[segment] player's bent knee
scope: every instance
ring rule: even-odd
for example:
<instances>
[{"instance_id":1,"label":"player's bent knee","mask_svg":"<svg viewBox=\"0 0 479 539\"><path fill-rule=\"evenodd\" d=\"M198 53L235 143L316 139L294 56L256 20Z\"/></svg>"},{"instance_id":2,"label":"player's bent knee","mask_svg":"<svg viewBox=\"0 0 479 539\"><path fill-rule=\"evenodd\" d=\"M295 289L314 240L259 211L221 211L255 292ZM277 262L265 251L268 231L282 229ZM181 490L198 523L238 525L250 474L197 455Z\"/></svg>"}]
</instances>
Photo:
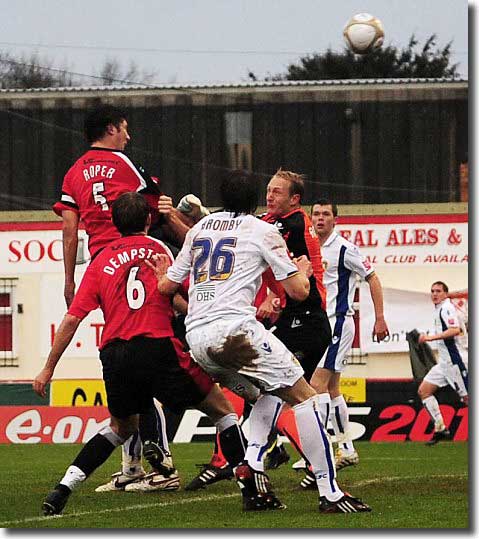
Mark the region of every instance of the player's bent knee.
<instances>
[{"instance_id":1,"label":"player's bent knee","mask_svg":"<svg viewBox=\"0 0 479 539\"><path fill-rule=\"evenodd\" d=\"M419 386L418 391L418 396L423 400L433 395L434 393L433 387L428 384L423 383Z\"/></svg>"},{"instance_id":2,"label":"player's bent knee","mask_svg":"<svg viewBox=\"0 0 479 539\"><path fill-rule=\"evenodd\" d=\"M109 425L109 426L104 427L97 433L107 439L113 446L117 447L125 442L128 437L124 437L118 432L117 428Z\"/></svg>"},{"instance_id":3,"label":"player's bent knee","mask_svg":"<svg viewBox=\"0 0 479 539\"><path fill-rule=\"evenodd\" d=\"M138 430L138 416L134 415L124 419L122 418L112 417L110 427L112 432L116 434L121 440L122 438L121 444L125 441Z\"/></svg>"},{"instance_id":4,"label":"player's bent knee","mask_svg":"<svg viewBox=\"0 0 479 539\"><path fill-rule=\"evenodd\" d=\"M281 398L286 402L292 406L294 406L316 395L317 393L311 385L302 377L296 381L294 385L286 388L282 388L275 391L273 393Z\"/></svg>"},{"instance_id":5,"label":"player's bent knee","mask_svg":"<svg viewBox=\"0 0 479 539\"><path fill-rule=\"evenodd\" d=\"M230 401L225 396L219 387L215 384L204 400L198 405L198 409L207 414L211 418L213 422L217 422L221 418L229 414L235 414L234 408Z\"/></svg>"},{"instance_id":6,"label":"player's bent knee","mask_svg":"<svg viewBox=\"0 0 479 539\"><path fill-rule=\"evenodd\" d=\"M333 374L330 370L322 368L317 368L313 374L310 383L311 385L317 393L325 393L329 391L330 380Z\"/></svg>"}]
</instances>

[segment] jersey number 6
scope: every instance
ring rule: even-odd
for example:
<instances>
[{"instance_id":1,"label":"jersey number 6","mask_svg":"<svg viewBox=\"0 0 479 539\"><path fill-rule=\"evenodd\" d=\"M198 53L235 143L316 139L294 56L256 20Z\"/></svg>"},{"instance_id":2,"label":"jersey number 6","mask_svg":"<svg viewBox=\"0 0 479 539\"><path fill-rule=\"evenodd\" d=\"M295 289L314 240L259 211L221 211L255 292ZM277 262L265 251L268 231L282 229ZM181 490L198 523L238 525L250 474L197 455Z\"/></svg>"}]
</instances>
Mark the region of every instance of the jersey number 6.
<instances>
[{"instance_id":1,"label":"jersey number 6","mask_svg":"<svg viewBox=\"0 0 479 539\"><path fill-rule=\"evenodd\" d=\"M146 294L144 285L141 280L136 278L138 272L140 268L137 266L132 266L129 272L126 288L126 294L128 305L131 309L136 310L140 309L144 303Z\"/></svg>"}]
</instances>

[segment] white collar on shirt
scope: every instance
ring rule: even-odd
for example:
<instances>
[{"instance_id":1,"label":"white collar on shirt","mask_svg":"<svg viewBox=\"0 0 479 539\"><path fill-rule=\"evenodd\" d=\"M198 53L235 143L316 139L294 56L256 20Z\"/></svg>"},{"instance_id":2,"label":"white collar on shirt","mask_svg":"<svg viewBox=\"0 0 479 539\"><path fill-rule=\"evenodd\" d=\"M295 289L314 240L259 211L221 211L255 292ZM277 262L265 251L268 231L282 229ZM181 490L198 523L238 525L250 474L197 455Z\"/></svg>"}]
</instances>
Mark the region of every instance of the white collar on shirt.
<instances>
[{"instance_id":1,"label":"white collar on shirt","mask_svg":"<svg viewBox=\"0 0 479 539\"><path fill-rule=\"evenodd\" d=\"M448 303L451 303L450 298L445 298L442 302L436 305L435 304L435 309L438 310L439 310Z\"/></svg>"},{"instance_id":2,"label":"white collar on shirt","mask_svg":"<svg viewBox=\"0 0 479 539\"><path fill-rule=\"evenodd\" d=\"M325 246L329 246L338 236L338 234L333 228L333 230L330 235L323 244L323 248Z\"/></svg>"}]
</instances>

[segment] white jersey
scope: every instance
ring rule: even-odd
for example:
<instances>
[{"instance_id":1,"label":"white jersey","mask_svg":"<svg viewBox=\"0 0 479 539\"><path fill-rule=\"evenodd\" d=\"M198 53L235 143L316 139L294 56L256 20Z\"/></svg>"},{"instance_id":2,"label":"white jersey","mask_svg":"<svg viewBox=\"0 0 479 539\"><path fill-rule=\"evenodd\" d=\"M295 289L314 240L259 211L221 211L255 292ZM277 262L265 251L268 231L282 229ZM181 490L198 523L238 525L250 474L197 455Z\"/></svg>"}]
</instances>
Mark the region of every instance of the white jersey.
<instances>
[{"instance_id":1,"label":"white jersey","mask_svg":"<svg viewBox=\"0 0 479 539\"><path fill-rule=\"evenodd\" d=\"M185 321L187 331L199 326L220 319L249 316L255 316L256 310L253 303L261 282L261 276L267 267L271 266L276 280L281 281L296 273L297 269L289 257L286 244L277 228L250 215L243 214L237 217L229 212L218 212L203 218L188 232L183 246L173 265L168 268L167 275L172 282L181 283L190 274L188 314Z\"/></svg>"},{"instance_id":2,"label":"white jersey","mask_svg":"<svg viewBox=\"0 0 479 539\"><path fill-rule=\"evenodd\" d=\"M461 329L461 334L451 338L438 340L436 341L439 358L439 363L446 365L458 365L461 371L467 369L468 357L467 352L462 345L463 337L466 330L458 315L457 310L449 298L447 298L439 304L435 306L435 314L434 319L435 333L441 333L450 328L455 327Z\"/></svg>"},{"instance_id":3,"label":"white jersey","mask_svg":"<svg viewBox=\"0 0 479 539\"><path fill-rule=\"evenodd\" d=\"M353 244L345 239L334 230L321 247L321 251L325 270L323 276L323 282L326 288L327 310L328 317L333 317L339 315L354 315L353 303L356 284L356 275L365 278L375 271L370 264L361 254L358 248Z\"/></svg>"}]
</instances>

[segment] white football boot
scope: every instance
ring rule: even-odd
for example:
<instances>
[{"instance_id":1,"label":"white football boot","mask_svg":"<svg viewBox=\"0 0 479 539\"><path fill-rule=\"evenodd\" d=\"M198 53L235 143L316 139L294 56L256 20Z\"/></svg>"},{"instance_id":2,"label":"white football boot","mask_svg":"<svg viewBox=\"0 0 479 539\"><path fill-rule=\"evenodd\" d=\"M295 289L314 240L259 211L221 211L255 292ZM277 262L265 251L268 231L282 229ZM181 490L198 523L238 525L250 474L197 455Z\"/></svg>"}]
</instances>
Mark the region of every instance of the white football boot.
<instances>
[{"instance_id":1,"label":"white football boot","mask_svg":"<svg viewBox=\"0 0 479 539\"><path fill-rule=\"evenodd\" d=\"M307 465L304 459L302 458L292 464L292 468L296 471L304 470L307 469Z\"/></svg>"},{"instance_id":2,"label":"white football boot","mask_svg":"<svg viewBox=\"0 0 479 539\"><path fill-rule=\"evenodd\" d=\"M130 483L124 487L125 492L142 492L165 491L178 490L180 486L180 480L178 475L176 472L172 473L167 477L157 472L151 472L146 475L140 480Z\"/></svg>"},{"instance_id":3,"label":"white football boot","mask_svg":"<svg viewBox=\"0 0 479 539\"><path fill-rule=\"evenodd\" d=\"M95 490L95 492L103 492L124 491L128 485L132 484L140 480L145 476L145 472L143 467L134 473L130 474L126 474L120 471L113 474L109 482L99 486Z\"/></svg>"},{"instance_id":4,"label":"white football boot","mask_svg":"<svg viewBox=\"0 0 479 539\"><path fill-rule=\"evenodd\" d=\"M343 468L359 464L359 454L355 451L351 452L347 452L343 449L338 448L335 455L335 460L336 470L340 470Z\"/></svg>"}]
</instances>

